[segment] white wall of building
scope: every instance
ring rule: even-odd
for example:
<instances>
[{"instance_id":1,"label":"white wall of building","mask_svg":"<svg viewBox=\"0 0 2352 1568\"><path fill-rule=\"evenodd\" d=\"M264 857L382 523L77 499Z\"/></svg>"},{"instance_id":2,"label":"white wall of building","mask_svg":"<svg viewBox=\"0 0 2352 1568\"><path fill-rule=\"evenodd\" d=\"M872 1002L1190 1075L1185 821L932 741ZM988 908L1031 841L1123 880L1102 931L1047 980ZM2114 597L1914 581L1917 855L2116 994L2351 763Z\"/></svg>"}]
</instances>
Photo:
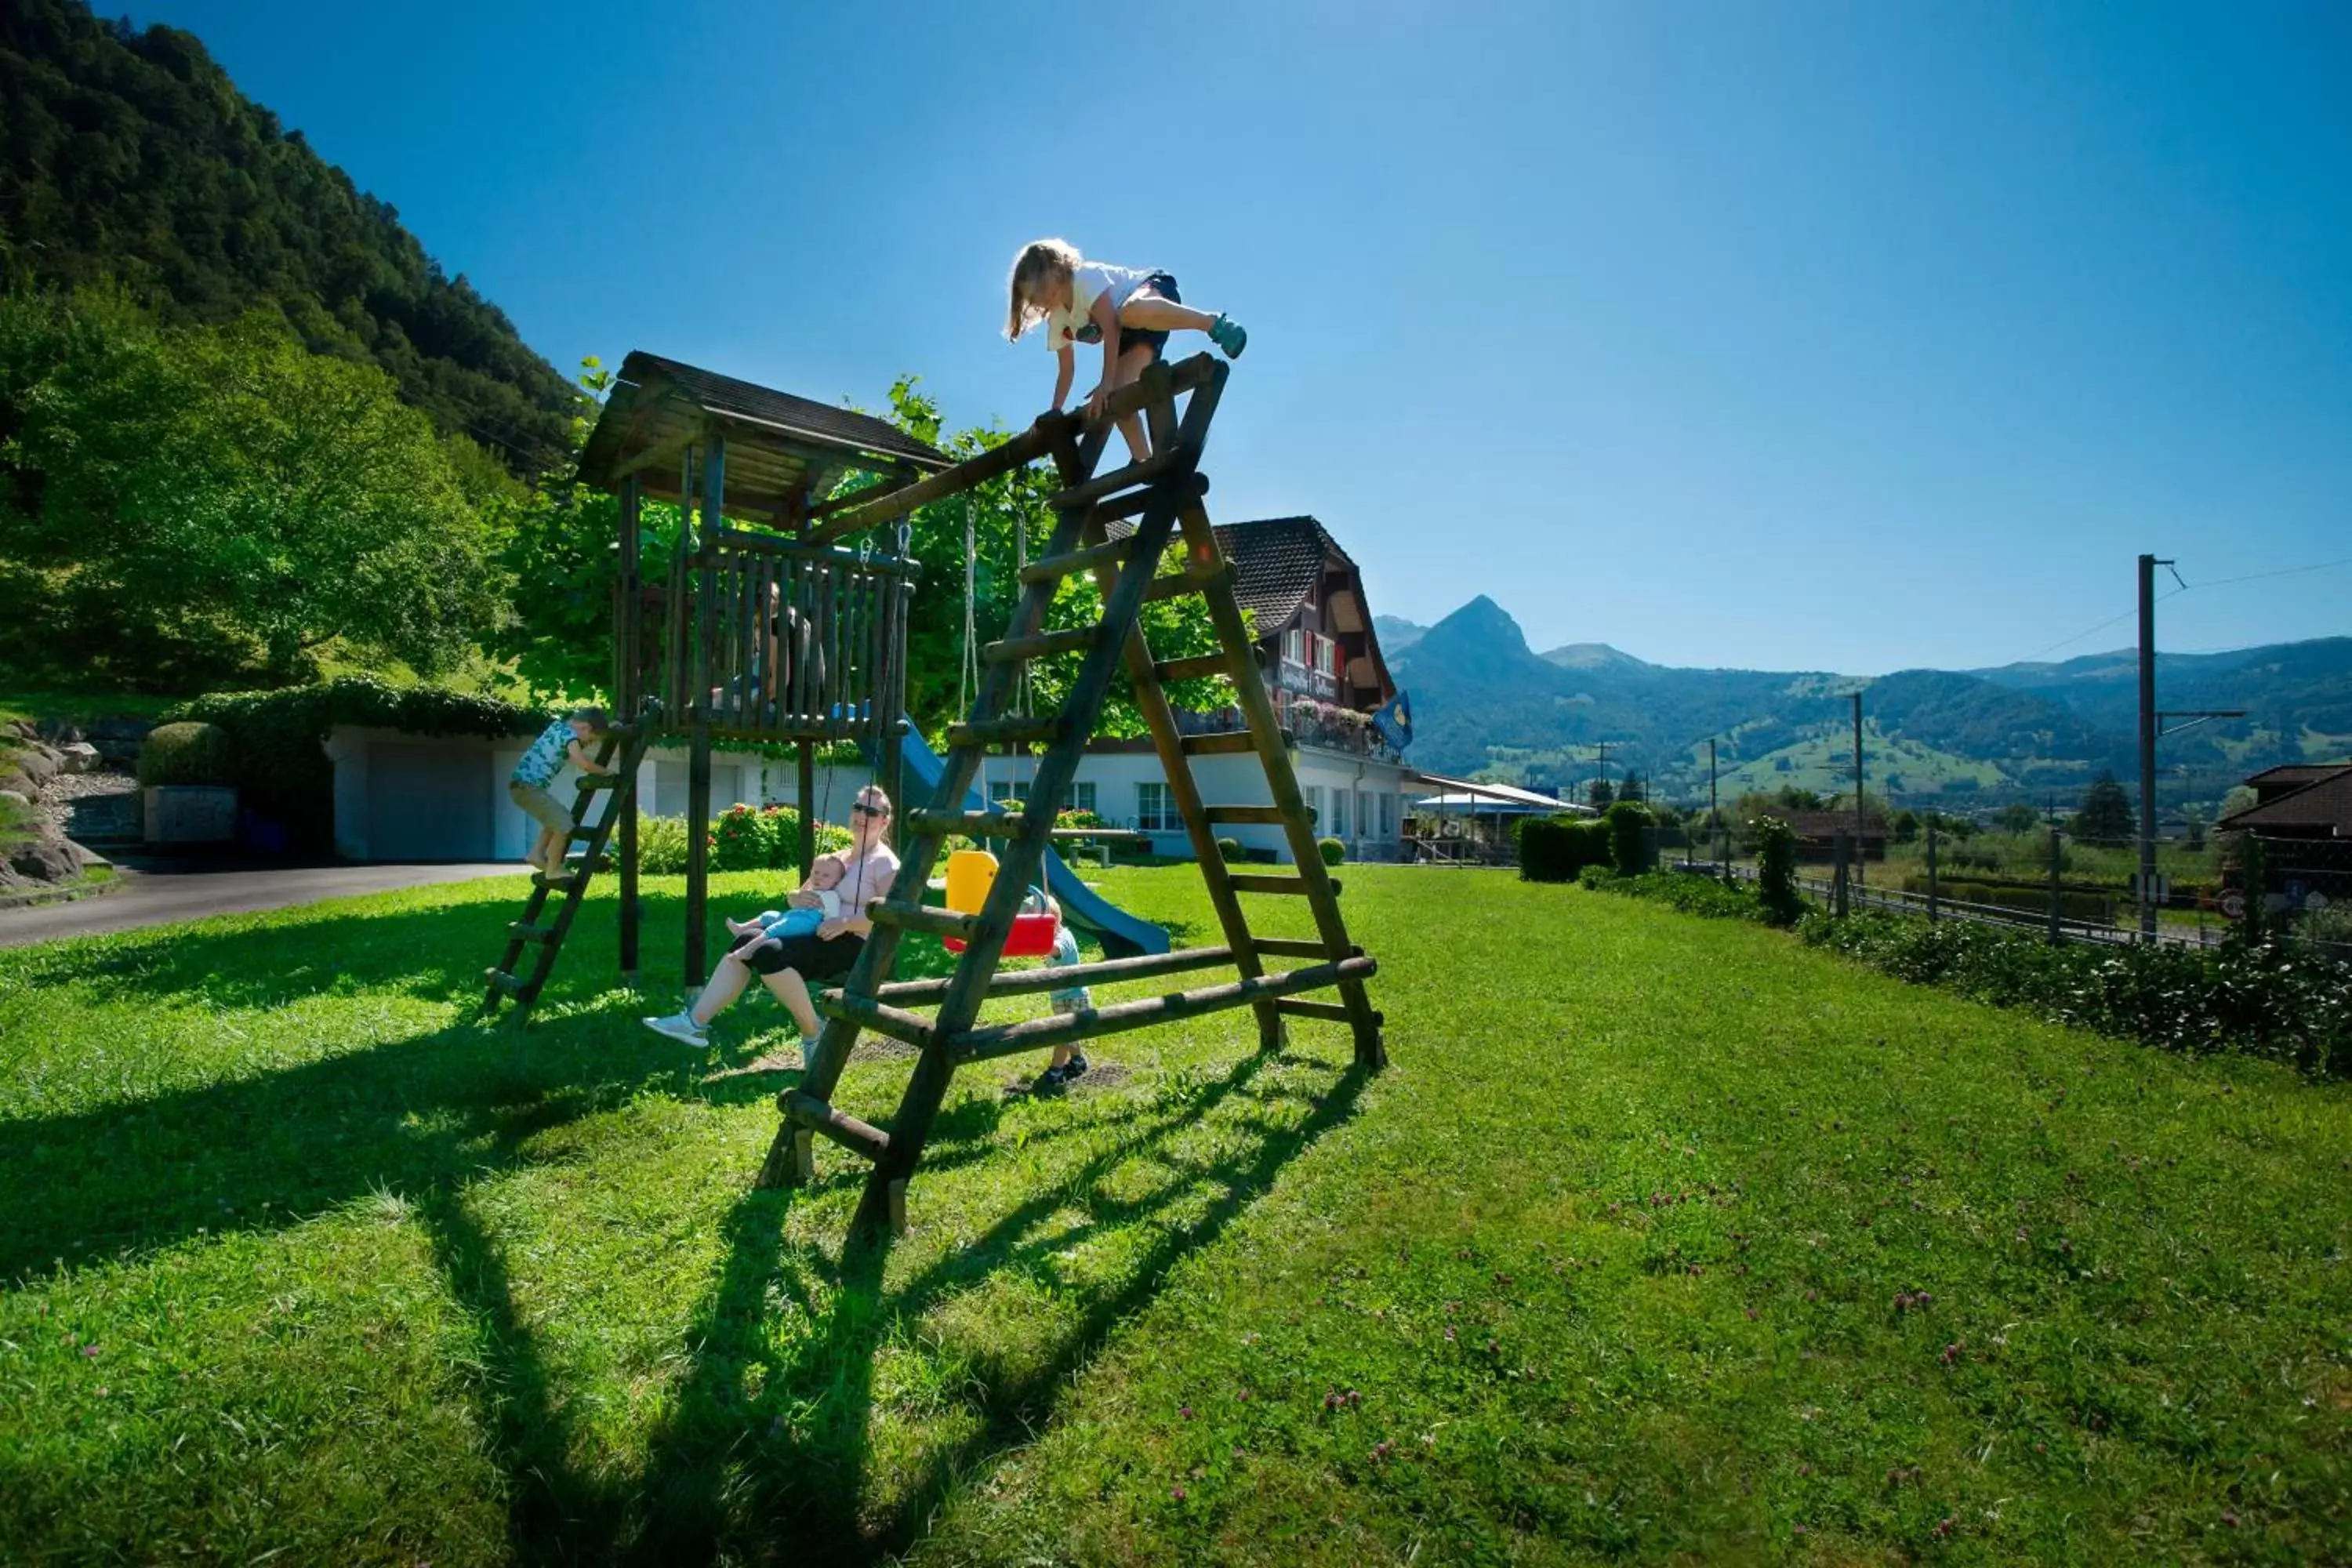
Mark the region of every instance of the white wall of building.
<instances>
[{"instance_id":1,"label":"white wall of building","mask_svg":"<svg viewBox=\"0 0 2352 1568\"><path fill-rule=\"evenodd\" d=\"M1341 837L1352 860L1393 859L1399 855L1405 794L1402 766L1300 745L1291 752L1295 769L1309 804L1318 807L1318 837ZM1165 773L1155 752L1090 752L1081 760L1076 777L1079 785L1094 785L1093 808L1111 825L1149 832L1155 854L1189 858L1191 841L1172 815L1166 828L1155 828L1140 816L1148 798L1141 786L1165 786ZM1204 803L1223 805L1271 805L1273 799L1262 768L1254 754L1196 757L1191 765ZM1283 864L1291 859L1282 828L1268 824L1222 826L1218 836L1236 838L1246 850L1270 852ZM1081 786L1075 804L1087 804Z\"/></svg>"}]
</instances>

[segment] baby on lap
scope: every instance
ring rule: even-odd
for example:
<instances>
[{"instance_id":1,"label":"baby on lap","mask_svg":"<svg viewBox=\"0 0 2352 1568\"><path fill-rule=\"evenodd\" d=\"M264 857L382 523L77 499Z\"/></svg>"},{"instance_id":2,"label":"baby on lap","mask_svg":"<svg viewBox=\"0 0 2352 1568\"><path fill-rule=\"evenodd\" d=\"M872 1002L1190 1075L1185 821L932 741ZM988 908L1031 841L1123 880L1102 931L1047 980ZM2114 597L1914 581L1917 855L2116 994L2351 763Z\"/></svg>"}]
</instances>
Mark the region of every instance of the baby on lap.
<instances>
[{"instance_id":1,"label":"baby on lap","mask_svg":"<svg viewBox=\"0 0 2352 1568\"><path fill-rule=\"evenodd\" d=\"M819 907L763 911L750 921L727 921L727 930L739 939L761 931L764 940L740 946L736 952L744 957L793 936L814 936L824 921L841 917L842 908L837 888L845 871L841 858L830 854L818 857L813 863L810 877L802 892L813 894L819 900Z\"/></svg>"}]
</instances>

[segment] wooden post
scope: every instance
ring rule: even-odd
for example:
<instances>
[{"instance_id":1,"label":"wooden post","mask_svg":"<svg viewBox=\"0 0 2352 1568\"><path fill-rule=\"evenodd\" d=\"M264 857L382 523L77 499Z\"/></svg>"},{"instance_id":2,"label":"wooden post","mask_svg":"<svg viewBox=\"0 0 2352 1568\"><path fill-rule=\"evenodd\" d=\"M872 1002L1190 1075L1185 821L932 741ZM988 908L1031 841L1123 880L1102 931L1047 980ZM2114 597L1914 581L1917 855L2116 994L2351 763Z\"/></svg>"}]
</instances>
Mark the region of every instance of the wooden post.
<instances>
[{"instance_id":1,"label":"wooden post","mask_svg":"<svg viewBox=\"0 0 2352 1568\"><path fill-rule=\"evenodd\" d=\"M1936 816L1931 811L1927 819L1926 861L1927 882L1927 915L1931 925L1938 920L1940 897L1937 855L1937 833Z\"/></svg>"},{"instance_id":2,"label":"wooden post","mask_svg":"<svg viewBox=\"0 0 2352 1568\"><path fill-rule=\"evenodd\" d=\"M800 817L799 867L802 880L804 884L812 873L815 851L815 826L814 742L803 737L797 744L796 804Z\"/></svg>"},{"instance_id":3,"label":"wooden post","mask_svg":"<svg viewBox=\"0 0 2352 1568\"><path fill-rule=\"evenodd\" d=\"M2053 946L2062 942L2062 841L2060 829L2053 826L2049 831L2047 942Z\"/></svg>"},{"instance_id":4,"label":"wooden post","mask_svg":"<svg viewBox=\"0 0 2352 1568\"><path fill-rule=\"evenodd\" d=\"M619 721L642 727L651 722L642 689L644 616L640 549L642 489L639 476L632 472L624 481L619 500L620 604L616 628L615 704ZM634 780L625 801L616 801L614 809L624 808L618 824L619 895L618 970L625 984L635 984L639 966L639 908L638 803Z\"/></svg>"},{"instance_id":5,"label":"wooden post","mask_svg":"<svg viewBox=\"0 0 2352 1568\"><path fill-rule=\"evenodd\" d=\"M1839 828L1833 838L1832 910L1834 916L1842 919L1848 915L1850 909L1849 866L1852 840L1848 832Z\"/></svg>"},{"instance_id":6,"label":"wooden post","mask_svg":"<svg viewBox=\"0 0 2352 1568\"><path fill-rule=\"evenodd\" d=\"M724 437L714 430L706 437L700 507L697 532L695 596L689 637L692 647L688 694L693 713L688 778L686 923L683 966L688 988L698 986L707 976L709 844L708 828L711 815L711 656L717 610L716 535L723 530Z\"/></svg>"}]
</instances>

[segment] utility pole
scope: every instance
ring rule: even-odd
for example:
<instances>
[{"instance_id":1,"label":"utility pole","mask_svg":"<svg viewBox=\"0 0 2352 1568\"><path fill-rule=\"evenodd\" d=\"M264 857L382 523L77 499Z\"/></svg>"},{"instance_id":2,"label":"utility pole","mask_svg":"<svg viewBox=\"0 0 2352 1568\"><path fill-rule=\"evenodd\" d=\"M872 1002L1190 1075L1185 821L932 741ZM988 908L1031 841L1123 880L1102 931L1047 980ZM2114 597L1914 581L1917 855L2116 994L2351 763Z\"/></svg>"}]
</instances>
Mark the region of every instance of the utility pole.
<instances>
[{"instance_id":1,"label":"utility pole","mask_svg":"<svg viewBox=\"0 0 2352 1568\"><path fill-rule=\"evenodd\" d=\"M2156 862L2156 749L2160 725L2156 696L2155 596L2155 570L2161 563L2150 552L2137 557L2138 668L2138 760L2139 763L2138 905L2141 941L2154 943L2158 923L2154 894Z\"/></svg>"},{"instance_id":2,"label":"utility pole","mask_svg":"<svg viewBox=\"0 0 2352 1568\"><path fill-rule=\"evenodd\" d=\"M1599 781L1602 784L1606 784L1606 753L1608 743L1606 740L1597 742L1599 753L1597 765ZM1591 792L1588 791L1589 797Z\"/></svg>"},{"instance_id":3,"label":"utility pole","mask_svg":"<svg viewBox=\"0 0 2352 1568\"><path fill-rule=\"evenodd\" d=\"M1854 805L1856 854L1855 880L1866 882L1866 838L1864 827L1863 727L1863 693L1858 688L1852 695L1853 707Z\"/></svg>"},{"instance_id":4,"label":"utility pole","mask_svg":"<svg viewBox=\"0 0 2352 1568\"><path fill-rule=\"evenodd\" d=\"M1717 769L1717 740L1711 737L1707 742L1709 749L1709 781L1710 819L1721 874L1727 882L1730 879L1727 851L1719 814Z\"/></svg>"}]
</instances>

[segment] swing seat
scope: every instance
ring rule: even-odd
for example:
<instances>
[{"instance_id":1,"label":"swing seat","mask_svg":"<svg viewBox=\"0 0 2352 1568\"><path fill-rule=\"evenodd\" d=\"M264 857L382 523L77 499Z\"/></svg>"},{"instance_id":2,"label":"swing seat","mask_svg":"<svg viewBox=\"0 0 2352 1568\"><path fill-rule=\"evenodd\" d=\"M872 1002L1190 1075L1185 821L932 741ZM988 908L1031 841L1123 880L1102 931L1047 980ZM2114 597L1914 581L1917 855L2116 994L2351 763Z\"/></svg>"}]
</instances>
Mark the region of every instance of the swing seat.
<instances>
[{"instance_id":1,"label":"swing seat","mask_svg":"<svg viewBox=\"0 0 2352 1568\"><path fill-rule=\"evenodd\" d=\"M1016 914L1003 951L1004 957L1048 957L1054 952L1058 937L1060 921L1052 912ZM967 943L961 938L942 937L943 943L950 952L962 952Z\"/></svg>"}]
</instances>

